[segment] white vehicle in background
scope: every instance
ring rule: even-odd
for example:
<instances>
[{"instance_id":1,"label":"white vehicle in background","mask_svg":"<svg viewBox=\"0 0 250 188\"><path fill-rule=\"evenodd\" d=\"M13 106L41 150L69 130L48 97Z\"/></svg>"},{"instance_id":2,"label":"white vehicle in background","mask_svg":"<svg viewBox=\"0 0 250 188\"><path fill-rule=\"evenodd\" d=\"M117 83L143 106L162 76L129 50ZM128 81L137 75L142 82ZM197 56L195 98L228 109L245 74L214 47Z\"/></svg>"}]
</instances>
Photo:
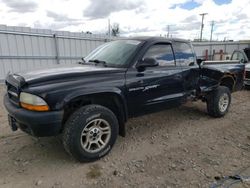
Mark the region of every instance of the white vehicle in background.
<instances>
[{"instance_id":1,"label":"white vehicle in background","mask_svg":"<svg viewBox=\"0 0 250 188\"><path fill-rule=\"evenodd\" d=\"M240 61L240 62L245 64L245 80L244 82L245 86L249 87L250 85L250 48L246 48L243 50L238 50L234 51L232 55L231 60L236 60Z\"/></svg>"},{"instance_id":2,"label":"white vehicle in background","mask_svg":"<svg viewBox=\"0 0 250 188\"><path fill-rule=\"evenodd\" d=\"M245 72L244 85L249 88L250 88L250 48L246 48L242 50L235 50L232 54L230 60L216 61L203 61L204 66L205 65L212 66L217 66L218 69L218 66L223 66L229 64L245 64Z\"/></svg>"},{"instance_id":3,"label":"white vehicle in background","mask_svg":"<svg viewBox=\"0 0 250 188\"><path fill-rule=\"evenodd\" d=\"M247 63L245 67L245 81L244 82L245 86L248 86L249 88L250 84L250 63Z\"/></svg>"}]
</instances>

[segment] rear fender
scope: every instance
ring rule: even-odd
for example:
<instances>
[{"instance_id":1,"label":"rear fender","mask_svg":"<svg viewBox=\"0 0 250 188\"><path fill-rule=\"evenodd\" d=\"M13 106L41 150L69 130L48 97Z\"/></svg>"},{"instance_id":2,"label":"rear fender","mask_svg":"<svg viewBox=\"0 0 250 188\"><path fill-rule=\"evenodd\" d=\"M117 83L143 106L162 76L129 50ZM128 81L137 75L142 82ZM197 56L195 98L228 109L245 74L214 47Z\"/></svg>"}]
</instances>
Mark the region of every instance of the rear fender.
<instances>
[{"instance_id":1,"label":"rear fender","mask_svg":"<svg viewBox=\"0 0 250 188\"><path fill-rule=\"evenodd\" d=\"M229 88L231 92L235 90L236 78L236 76L234 74L228 73L226 74L221 78L219 82L221 84L219 85L225 86Z\"/></svg>"},{"instance_id":2,"label":"rear fender","mask_svg":"<svg viewBox=\"0 0 250 188\"><path fill-rule=\"evenodd\" d=\"M199 83L200 93L206 93L211 91L215 89L219 86L220 80L223 76L224 74L222 72L210 67L209 68L203 67L202 66L201 72L200 79Z\"/></svg>"},{"instance_id":3,"label":"rear fender","mask_svg":"<svg viewBox=\"0 0 250 188\"><path fill-rule=\"evenodd\" d=\"M200 87L201 93L206 93L215 90L218 86L223 85L229 87L232 91L234 90L235 82L235 75L232 73L225 73L210 67L208 68L202 68L202 73L200 81Z\"/></svg>"}]
</instances>

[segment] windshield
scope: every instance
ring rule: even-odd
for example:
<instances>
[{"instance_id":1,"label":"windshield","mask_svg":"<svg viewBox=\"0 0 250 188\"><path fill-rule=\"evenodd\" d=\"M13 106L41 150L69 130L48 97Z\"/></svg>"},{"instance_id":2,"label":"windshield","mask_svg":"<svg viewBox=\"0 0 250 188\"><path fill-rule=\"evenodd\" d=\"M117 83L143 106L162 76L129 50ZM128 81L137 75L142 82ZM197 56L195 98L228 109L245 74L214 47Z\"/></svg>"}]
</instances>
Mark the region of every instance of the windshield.
<instances>
[{"instance_id":1,"label":"windshield","mask_svg":"<svg viewBox=\"0 0 250 188\"><path fill-rule=\"evenodd\" d=\"M102 61L104 61L106 65L106 66L123 67L128 63L128 61L137 48L141 42L136 40L120 40L116 41L110 42L102 45L93 51L87 56L83 59L87 62L95 60Z\"/></svg>"},{"instance_id":2,"label":"windshield","mask_svg":"<svg viewBox=\"0 0 250 188\"><path fill-rule=\"evenodd\" d=\"M244 55L243 52L239 51L235 51L232 56L231 59L232 60L236 60L241 62L239 63L247 63L247 59Z\"/></svg>"}]
</instances>

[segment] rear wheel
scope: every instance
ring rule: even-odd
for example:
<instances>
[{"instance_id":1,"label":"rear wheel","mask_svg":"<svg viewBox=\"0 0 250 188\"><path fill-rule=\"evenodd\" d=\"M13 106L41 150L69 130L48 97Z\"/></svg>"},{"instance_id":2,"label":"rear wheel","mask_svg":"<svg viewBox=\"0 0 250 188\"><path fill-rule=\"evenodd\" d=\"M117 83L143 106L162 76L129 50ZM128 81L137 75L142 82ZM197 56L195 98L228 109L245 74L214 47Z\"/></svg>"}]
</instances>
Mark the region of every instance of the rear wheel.
<instances>
[{"instance_id":1,"label":"rear wheel","mask_svg":"<svg viewBox=\"0 0 250 188\"><path fill-rule=\"evenodd\" d=\"M250 85L245 85L245 89L250 90Z\"/></svg>"},{"instance_id":2,"label":"rear wheel","mask_svg":"<svg viewBox=\"0 0 250 188\"><path fill-rule=\"evenodd\" d=\"M210 93L207 99L207 110L209 115L213 117L221 117L225 115L227 113L231 103L231 94L230 89L224 86L219 86L216 90Z\"/></svg>"},{"instance_id":3,"label":"rear wheel","mask_svg":"<svg viewBox=\"0 0 250 188\"><path fill-rule=\"evenodd\" d=\"M118 122L116 117L113 112L106 108L102 106L98 105L88 105L81 108L71 115L67 121L63 133L63 143L66 151L72 155L75 158L81 162L88 161L93 161L98 159L106 155L110 151L116 140L118 133Z\"/></svg>"}]
</instances>

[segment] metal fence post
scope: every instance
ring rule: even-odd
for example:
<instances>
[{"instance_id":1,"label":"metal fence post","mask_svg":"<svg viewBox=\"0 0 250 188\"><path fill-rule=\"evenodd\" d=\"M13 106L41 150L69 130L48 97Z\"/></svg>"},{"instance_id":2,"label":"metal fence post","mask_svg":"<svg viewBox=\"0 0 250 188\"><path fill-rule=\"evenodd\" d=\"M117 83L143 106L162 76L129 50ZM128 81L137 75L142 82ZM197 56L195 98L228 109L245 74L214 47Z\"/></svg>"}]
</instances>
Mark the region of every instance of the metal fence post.
<instances>
[{"instance_id":1,"label":"metal fence post","mask_svg":"<svg viewBox=\"0 0 250 188\"><path fill-rule=\"evenodd\" d=\"M55 47L55 51L56 55L55 53L56 63L59 64L60 64L59 56L58 43L58 39L56 34L53 34L54 41Z\"/></svg>"}]
</instances>

